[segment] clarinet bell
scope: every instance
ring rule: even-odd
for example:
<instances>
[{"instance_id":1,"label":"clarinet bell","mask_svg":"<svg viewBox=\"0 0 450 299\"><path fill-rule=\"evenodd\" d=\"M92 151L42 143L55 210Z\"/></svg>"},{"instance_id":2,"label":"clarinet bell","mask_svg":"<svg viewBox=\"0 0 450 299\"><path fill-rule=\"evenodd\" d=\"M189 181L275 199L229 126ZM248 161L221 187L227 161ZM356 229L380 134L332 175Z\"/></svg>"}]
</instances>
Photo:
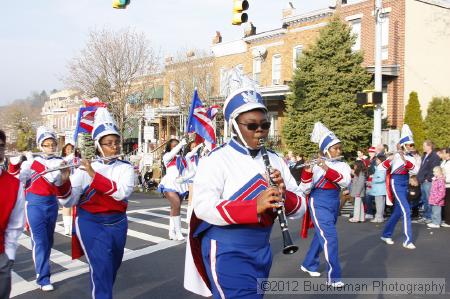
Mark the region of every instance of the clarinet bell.
<instances>
[{"instance_id":1,"label":"clarinet bell","mask_svg":"<svg viewBox=\"0 0 450 299\"><path fill-rule=\"evenodd\" d=\"M283 242L284 240L283 249L283 254L292 254L298 251L299 247L295 245L294 246L288 231L283 231Z\"/></svg>"}]
</instances>

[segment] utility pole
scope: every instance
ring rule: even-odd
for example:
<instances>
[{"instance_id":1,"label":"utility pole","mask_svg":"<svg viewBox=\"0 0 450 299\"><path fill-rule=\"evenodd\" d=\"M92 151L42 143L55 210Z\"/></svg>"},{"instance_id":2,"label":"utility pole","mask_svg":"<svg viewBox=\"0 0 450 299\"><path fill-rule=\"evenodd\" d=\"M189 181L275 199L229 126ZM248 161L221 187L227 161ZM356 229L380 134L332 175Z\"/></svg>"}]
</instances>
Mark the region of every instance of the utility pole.
<instances>
[{"instance_id":1,"label":"utility pole","mask_svg":"<svg viewBox=\"0 0 450 299\"><path fill-rule=\"evenodd\" d=\"M382 0L375 0L375 10L374 14L375 20L375 71L374 75L375 87L375 92L382 92L382 13ZM382 114L381 104L376 104L374 111L374 125L372 137L372 145L375 146L381 143Z\"/></svg>"}]
</instances>

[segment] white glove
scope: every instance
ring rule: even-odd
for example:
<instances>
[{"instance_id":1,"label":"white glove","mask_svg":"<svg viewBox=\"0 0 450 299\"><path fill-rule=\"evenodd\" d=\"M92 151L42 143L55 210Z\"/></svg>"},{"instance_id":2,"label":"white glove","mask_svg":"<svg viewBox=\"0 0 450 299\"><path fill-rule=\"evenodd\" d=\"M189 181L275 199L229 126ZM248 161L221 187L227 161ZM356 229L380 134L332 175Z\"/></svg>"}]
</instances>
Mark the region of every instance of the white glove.
<instances>
[{"instance_id":1,"label":"white glove","mask_svg":"<svg viewBox=\"0 0 450 299\"><path fill-rule=\"evenodd\" d=\"M27 159L27 161L33 161L34 159L32 152L27 152L26 151L25 156Z\"/></svg>"},{"instance_id":2,"label":"white glove","mask_svg":"<svg viewBox=\"0 0 450 299\"><path fill-rule=\"evenodd\" d=\"M21 156L22 158L21 154L20 156L11 157L10 160L11 164L16 165L21 161Z\"/></svg>"},{"instance_id":3,"label":"white glove","mask_svg":"<svg viewBox=\"0 0 450 299\"><path fill-rule=\"evenodd\" d=\"M180 142L181 145L183 146L187 144L187 139L186 138L182 138Z\"/></svg>"},{"instance_id":4,"label":"white glove","mask_svg":"<svg viewBox=\"0 0 450 299\"><path fill-rule=\"evenodd\" d=\"M53 183L57 183L58 177L58 175L60 180L61 180L60 177L60 171L54 171L52 172L46 173L44 176L44 177L48 182Z\"/></svg>"},{"instance_id":5,"label":"white glove","mask_svg":"<svg viewBox=\"0 0 450 299\"><path fill-rule=\"evenodd\" d=\"M176 178L175 181L176 183L180 184L184 183L184 178L181 176L180 176Z\"/></svg>"}]
</instances>

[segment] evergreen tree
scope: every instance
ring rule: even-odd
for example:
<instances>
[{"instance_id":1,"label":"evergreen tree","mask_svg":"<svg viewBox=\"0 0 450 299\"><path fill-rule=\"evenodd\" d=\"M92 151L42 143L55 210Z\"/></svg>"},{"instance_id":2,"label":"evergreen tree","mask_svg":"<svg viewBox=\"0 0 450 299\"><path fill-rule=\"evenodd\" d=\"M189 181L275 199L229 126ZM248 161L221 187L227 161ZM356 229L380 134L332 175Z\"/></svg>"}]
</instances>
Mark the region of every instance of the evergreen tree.
<instances>
[{"instance_id":1,"label":"evergreen tree","mask_svg":"<svg viewBox=\"0 0 450 299\"><path fill-rule=\"evenodd\" d=\"M80 145L79 145L82 158L89 159L94 158L95 156L95 144L93 139L92 139L90 134L82 134L82 137L80 141Z\"/></svg>"},{"instance_id":2,"label":"evergreen tree","mask_svg":"<svg viewBox=\"0 0 450 299\"><path fill-rule=\"evenodd\" d=\"M404 123L409 125L413 133L413 137L416 144L421 146L425 138L425 132L422 114L419 101L417 92L414 91L410 93L408 103L405 108Z\"/></svg>"},{"instance_id":3,"label":"evergreen tree","mask_svg":"<svg viewBox=\"0 0 450 299\"><path fill-rule=\"evenodd\" d=\"M450 97L434 97L428 107L427 111L427 115L425 119L425 127L426 137L434 142L437 148L450 147Z\"/></svg>"},{"instance_id":4,"label":"evergreen tree","mask_svg":"<svg viewBox=\"0 0 450 299\"><path fill-rule=\"evenodd\" d=\"M307 155L317 152L318 147L309 140L315 122L320 121L337 135L342 142L346 153L356 152L359 148L368 146L372 127L372 121L360 106L356 105L356 93L368 87L371 77L362 66L363 58L361 52L352 52L351 48L356 38L351 35L350 28L336 16L321 32L317 42L300 57L290 89L293 93L286 99L287 109L287 119L283 131L284 140L289 148L296 152L300 152Z\"/></svg>"}]
</instances>

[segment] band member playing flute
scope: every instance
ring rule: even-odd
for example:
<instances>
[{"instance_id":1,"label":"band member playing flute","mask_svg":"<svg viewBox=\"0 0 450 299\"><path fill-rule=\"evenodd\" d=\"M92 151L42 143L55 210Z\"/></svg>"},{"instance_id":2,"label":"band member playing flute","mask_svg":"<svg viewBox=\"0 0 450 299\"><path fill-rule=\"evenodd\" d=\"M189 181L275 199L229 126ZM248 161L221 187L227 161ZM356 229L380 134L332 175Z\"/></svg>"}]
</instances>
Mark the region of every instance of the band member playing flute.
<instances>
[{"instance_id":1,"label":"band member playing flute","mask_svg":"<svg viewBox=\"0 0 450 299\"><path fill-rule=\"evenodd\" d=\"M52 291L54 288L50 280L50 265L49 260L51 249L53 245L53 235L56 223L58 211L58 200L64 200L70 197L71 193L71 188L68 168L64 171L55 171L41 175L46 169L58 167L65 163L62 158L54 155L57 145L57 140L54 132L45 127L38 127L36 135L36 142L43 154L28 160L22 163L19 178L25 184L26 192L26 217L29 225L32 244L32 249L33 257L36 273L36 282L43 291Z\"/></svg>"},{"instance_id":2,"label":"band member playing flute","mask_svg":"<svg viewBox=\"0 0 450 299\"><path fill-rule=\"evenodd\" d=\"M332 161L319 160L319 163L313 167L312 190L309 196L309 212L315 228L315 234L309 249L301 266L301 270L308 273L311 276L321 276L318 271L320 254L323 250L327 264L327 283L334 287L341 287L344 285L341 279L341 271L338 254L338 240L336 226L340 202L340 189L349 186L351 179L351 169L347 163L336 160ZM341 155L342 150L340 140L329 130L322 123L317 122L314 127L311 137L311 142L318 143L321 153L329 159L335 158Z\"/></svg>"},{"instance_id":3,"label":"band member playing flute","mask_svg":"<svg viewBox=\"0 0 450 299\"><path fill-rule=\"evenodd\" d=\"M72 198L63 203L66 207L77 205L77 214L75 219L76 235L89 264L92 290L92 298L101 299L108 299L112 298L113 285L124 254L128 224L126 213L128 203L127 199L133 191L135 178L133 166L125 161L114 159L108 159L93 162L83 159L81 161L82 167L78 168L71 177L72 187ZM99 157L113 157L120 153L121 143L119 131L112 117L105 108L98 108L95 114L92 134ZM73 258L77 257L77 252L73 252Z\"/></svg>"}]
</instances>

